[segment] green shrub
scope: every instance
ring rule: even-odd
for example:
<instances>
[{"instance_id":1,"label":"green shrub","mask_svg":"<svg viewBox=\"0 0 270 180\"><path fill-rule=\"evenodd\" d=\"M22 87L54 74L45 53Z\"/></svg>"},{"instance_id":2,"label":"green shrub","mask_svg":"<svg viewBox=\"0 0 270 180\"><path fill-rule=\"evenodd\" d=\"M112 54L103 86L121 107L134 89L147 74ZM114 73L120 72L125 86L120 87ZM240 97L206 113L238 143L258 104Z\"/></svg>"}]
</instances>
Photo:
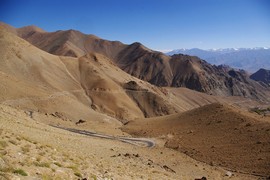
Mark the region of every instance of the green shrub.
<instances>
[{"instance_id":1,"label":"green shrub","mask_svg":"<svg viewBox=\"0 0 270 180\"><path fill-rule=\"evenodd\" d=\"M60 163L56 162L53 163L59 167L63 167L62 166Z\"/></svg>"},{"instance_id":2,"label":"green shrub","mask_svg":"<svg viewBox=\"0 0 270 180\"><path fill-rule=\"evenodd\" d=\"M82 176L79 172L75 172L74 175L78 177L82 177Z\"/></svg>"},{"instance_id":3,"label":"green shrub","mask_svg":"<svg viewBox=\"0 0 270 180\"><path fill-rule=\"evenodd\" d=\"M13 172L13 173L18 174L24 176L28 176L28 175L24 170L20 169L15 169Z\"/></svg>"},{"instance_id":4,"label":"green shrub","mask_svg":"<svg viewBox=\"0 0 270 180\"><path fill-rule=\"evenodd\" d=\"M90 176L95 180L97 180L97 176L95 175Z\"/></svg>"}]
</instances>

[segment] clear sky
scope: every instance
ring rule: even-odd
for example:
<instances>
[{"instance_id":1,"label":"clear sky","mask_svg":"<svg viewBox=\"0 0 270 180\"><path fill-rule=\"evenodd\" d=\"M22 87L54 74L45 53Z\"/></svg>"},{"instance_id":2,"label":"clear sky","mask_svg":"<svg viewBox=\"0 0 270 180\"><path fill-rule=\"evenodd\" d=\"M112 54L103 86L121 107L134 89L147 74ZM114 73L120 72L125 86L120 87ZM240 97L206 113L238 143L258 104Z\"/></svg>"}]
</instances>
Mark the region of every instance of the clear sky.
<instances>
[{"instance_id":1,"label":"clear sky","mask_svg":"<svg viewBox=\"0 0 270 180\"><path fill-rule=\"evenodd\" d=\"M13 26L18 27L29 25L35 25L47 31L51 31L71 29L75 29L87 34L94 34L102 38L110 40L118 40L128 44L135 42L140 42L150 48L158 50L165 50L183 48L193 48L195 47L205 49L213 48L242 47L270 47L270 0L72 0L0 0L0 20Z\"/></svg>"}]
</instances>

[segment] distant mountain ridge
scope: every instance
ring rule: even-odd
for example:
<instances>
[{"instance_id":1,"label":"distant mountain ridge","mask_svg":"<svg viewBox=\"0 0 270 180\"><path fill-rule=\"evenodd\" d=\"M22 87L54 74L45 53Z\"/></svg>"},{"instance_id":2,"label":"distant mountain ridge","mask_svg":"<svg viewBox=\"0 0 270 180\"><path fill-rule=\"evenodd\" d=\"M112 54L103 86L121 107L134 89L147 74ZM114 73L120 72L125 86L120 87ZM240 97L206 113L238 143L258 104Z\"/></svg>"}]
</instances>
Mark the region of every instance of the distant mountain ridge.
<instances>
[{"instance_id":1,"label":"distant mountain ridge","mask_svg":"<svg viewBox=\"0 0 270 180\"><path fill-rule=\"evenodd\" d=\"M233 70L228 70L228 68L223 68L214 66L199 58L187 55L177 55L169 56L160 52L152 50L137 42L129 45L124 44L118 41L110 41L99 38L93 35L87 35L75 30L71 30L51 32L46 32L31 26L19 28L14 28L10 26L0 24L0 27L2 27L22 38L37 47L49 53L61 56L65 56L80 57L90 53L98 53L106 57L112 63L131 75L145 81L157 86L170 87L184 87L209 94L227 96L239 96L250 97L258 99L267 99L266 92L268 92L267 88L252 80L246 74L241 71Z\"/></svg>"},{"instance_id":2,"label":"distant mountain ridge","mask_svg":"<svg viewBox=\"0 0 270 180\"><path fill-rule=\"evenodd\" d=\"M263 68L270 69L270 48L264 47L257 47L255 48L232 48L218 49L214 49L204 50L196 48L190 49L179 49L171 51L166 53L167 55L180 54L185 54L193 56L197 56L202 59L203 59L212 64L218 65L223 64L225 64L238 69L242 69L246 70L250 72L254 72L261 68Z\"/></svg>"}]
</instances>

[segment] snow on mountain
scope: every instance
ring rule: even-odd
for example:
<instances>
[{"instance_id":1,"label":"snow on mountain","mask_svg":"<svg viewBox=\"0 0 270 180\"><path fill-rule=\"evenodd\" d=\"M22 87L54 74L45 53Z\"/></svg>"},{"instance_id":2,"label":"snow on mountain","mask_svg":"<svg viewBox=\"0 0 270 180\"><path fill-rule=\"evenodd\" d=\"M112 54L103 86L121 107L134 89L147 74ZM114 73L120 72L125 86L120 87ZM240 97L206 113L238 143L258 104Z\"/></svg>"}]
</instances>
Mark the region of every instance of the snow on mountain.
<instances>
[{"instance_id":1,"label":"snow on mountain","mask_svg":"<svg viewBox=\"0 0 270 180\"><path fill-rule=\"evenodd\" d=\"M263 68L270 69L270 48L266 47L257 47L253 48L234 48L216 49L212 49L204 50L196 48L188 49L179 49L168 52L167 55L180 54L185 54L193 56L196 56L209 62L209 63L217 65L226 64L234 68L240 69L244 69L250 72L254 72L261 68Z\"/></svg>"}]
</instances>

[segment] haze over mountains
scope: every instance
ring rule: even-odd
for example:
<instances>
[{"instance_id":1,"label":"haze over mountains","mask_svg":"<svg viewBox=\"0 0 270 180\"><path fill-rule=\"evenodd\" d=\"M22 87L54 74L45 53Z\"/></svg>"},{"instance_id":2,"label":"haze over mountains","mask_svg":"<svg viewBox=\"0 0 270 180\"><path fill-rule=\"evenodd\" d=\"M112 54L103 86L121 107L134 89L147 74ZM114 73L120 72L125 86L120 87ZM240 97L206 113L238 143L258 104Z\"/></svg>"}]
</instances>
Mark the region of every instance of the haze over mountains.
<instances>
[{"instance_id":1,"label":"haze over mountains","mask_svg":"<svg viewBox=\"0 0 270 180\"><path fill-rule=\"evenodd\" d=\"M230 66L234 68L247 70L247 71L252 73L255 72L261 68L270 69L270 48L263 47L260 47L256 48L238 48L214 49L204 50L196 48L190 49L177 49L166 53L167 55L180 54L178 53L194 56L198 56L198 57L203 59L212 64L218 65L225 64Z\"/></svg>"},{"instance_id":2,"label":"haze over mountains","mask_svg":"<svg viewBox=\"0 0 270 180\"><path fill-rule=\"evenodd\" d=\"M270 123L267 114L263 116L249 112L251 108L258 106L266 108L269 104L269 87L262 83L252 80L246 72L225 66L214 66L197 57L180 54L171 56L152 50L137 42L127 45L117 41L108 41L92 35L87 35L75 30L48 32L32 25L17 29L1 22L0 27L0 110L0 135L8 145L0 141L0 162L5 165L5 169L0 171L0 177L17 178L12 168L26 169L31 178L42 178L45 174L64 179L68 177L74 179L86 177L95 179L92 172L100 179L104 178L129 179L133 177L144 179L193 179L205 176L211 179L223 179L227 170L234 172L233 179L255 179L259 177L265 178L269 173ZM116 141L119 136L129 136L131 135L153 139L157 146L149 149ZM72 133L54 127L66 127L78 129L84 132L89 131L112 135L112 139L100 139ZM26 163L20 163L20 158L29 159ZM48 144L43 150L39 144ZM43 151L47 155L37 158ZM71 153L71 158L64 154ZM33 161L32 154L37 155ZM22 153L18 156L17 149Z\"/></svg>"}]
</instances>

